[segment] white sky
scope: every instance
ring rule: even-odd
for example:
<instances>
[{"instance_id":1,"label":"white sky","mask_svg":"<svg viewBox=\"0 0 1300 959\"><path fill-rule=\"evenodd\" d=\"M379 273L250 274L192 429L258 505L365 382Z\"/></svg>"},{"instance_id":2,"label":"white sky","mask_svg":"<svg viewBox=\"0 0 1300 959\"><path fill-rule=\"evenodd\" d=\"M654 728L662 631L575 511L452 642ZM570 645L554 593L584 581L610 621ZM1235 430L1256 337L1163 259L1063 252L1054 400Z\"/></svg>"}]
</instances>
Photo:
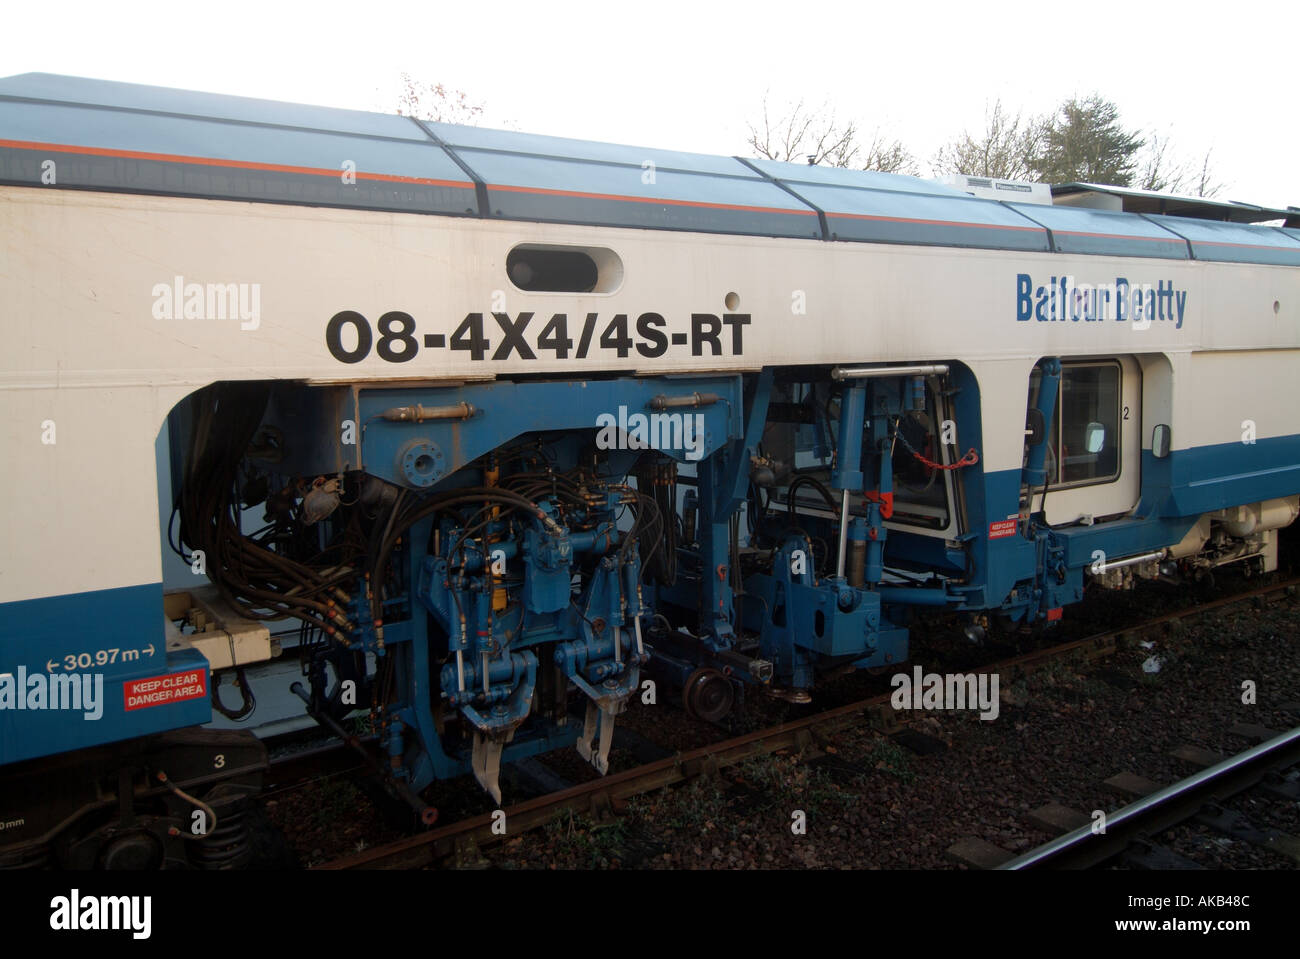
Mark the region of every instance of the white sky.
<instances>
[{"instance_id":1,"label":"white sky","mask_svg":"<svg viewBox=\"0 0 1300 959\"><path fill-rule=\"evenodd\" d=\"M475 0L459 3L314 2L100 3L9 3L0 30L0 76L39 71L384 112L395 111L402 72L464 90L486 107L485 124L532 132L708 153L746 155L746 121L757 116L765 89L774 100L830 104L841 118L900 139L927 165L936 148L965 129L982 129L986 105L999 98L1013 111L1044 112L1069 95L1097 92L1117 103L1125 126L1167 134L1180 156L1197 164L1209 148L1224 198L1271 205L1300 205L1300 130L1293 98L1300 78L1290 46L1300 32L1300 6L1294 0L1154 3L1097 1L1070 7L1050 1L881 5L871 2L782 4L663 0L590 2Z\"/></svg>"}]
</instances>

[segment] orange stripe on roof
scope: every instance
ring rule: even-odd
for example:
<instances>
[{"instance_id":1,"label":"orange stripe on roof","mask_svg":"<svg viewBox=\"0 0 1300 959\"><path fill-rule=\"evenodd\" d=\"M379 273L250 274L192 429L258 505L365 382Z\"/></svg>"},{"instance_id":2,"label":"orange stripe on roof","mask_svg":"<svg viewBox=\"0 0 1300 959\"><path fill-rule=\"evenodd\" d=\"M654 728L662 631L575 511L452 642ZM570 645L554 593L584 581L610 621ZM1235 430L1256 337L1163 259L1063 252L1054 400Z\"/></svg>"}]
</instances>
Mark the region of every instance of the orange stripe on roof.
<instances>
[{"instance_id":1,"label":"orange stripe on roof","mask_svg":"<svg viewBox=\"0 0 1300 959\"><path fill-rule=\"evenodd\" d=\"M1281 246L1266 244L1254 244L1207 240L1190 240L1195 244L1200 244L1208 246L1219 246L1234 247L1250 249L1262 249L1277 250L1294 253L1300 253L1300 246Z\"/></svg>"},{"instance_id":2,"label":"orange stripe on roof","mask_svg":"<svg viewBox=\"0 0 1300 959\"><path fill-rule=\"evenodd\" d=\"M495 184L488 184L488 189L501 191L630 202L658 204L756 212L816 216L816 211L796 208L779 208L675 199L619 195Z\"/></svg>"},{"instance_id":3,"label":"orange stripe on roof","mask_svg":"<svg viewBox=\"0 0 1300 959\"><path fill-rule=\"evenodd\" d=\"M1154 237L1133 235L1133 236L1083 231L1055 230L1053 232L1060 235L1078 236L1127 240L1138 240L1155 242L1176 243L1181 244L1186 242L1180 237Z\"/></svg>"},{"instance_id":4,"label":"orange stripe on roof","mask_svg":"<svg viewBox=\"0 0 1300 959\"><path fill-rule=\"evenodd\" d=\"M1181 237L1166 238L1162 237L1128 236L1112 234L1056 230L1059 234L1123 239L1144 240L1156 242L1202 244L1212 246L1224 246L1251 249L1264 249L1279 250L1291 252L1300 252L1300 247L1259 244L1237 243L1233 242L1195 239L1188 240Z\"/></svg>"},{"instance_id":5,"label":"orange stripe on roof","mask_svg":"<svg viewBox=\"0 0 1300 959\"><path fill-rule=\"evenodd\" d=\"M257 162L104 148L0 139L0 148L34 150L102 156L274 172L282 172L338 178L343 171L310 167L262 163ZM414 177L357 171L355 175L361 179L474 189L472 182Z\"/></svg>"},{"instance_id":6,"label":"orange stripe on roof","mask_svg":"<svg viewBox=\"0 0 1300 959\"><path fill-rule=\"evenodd\" d=\"M960 221L926 219L863 214L846 213L826 211L827 217L858 219L887 222L966 227L1022 231L1045 232L1045 228L1038 226L1028 226L976 223Z\"/></svg>"}]
</instances>

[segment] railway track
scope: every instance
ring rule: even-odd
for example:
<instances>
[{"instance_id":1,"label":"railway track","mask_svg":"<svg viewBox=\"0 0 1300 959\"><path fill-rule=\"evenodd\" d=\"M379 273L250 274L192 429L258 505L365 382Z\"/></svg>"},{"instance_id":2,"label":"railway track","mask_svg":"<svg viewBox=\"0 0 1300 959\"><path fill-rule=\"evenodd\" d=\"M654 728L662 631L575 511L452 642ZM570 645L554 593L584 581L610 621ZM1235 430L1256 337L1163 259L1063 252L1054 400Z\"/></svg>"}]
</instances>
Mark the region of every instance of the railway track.
<instances>
[{"instance_id":1,"label":"railway track","mask_svg":"<svg viewBox=\"0 0 1300 959\"><path fill-rule=\"evenodd\" d=\"M343 743L332 743L275 755L270 760L261 798L271 798L289 791L305 788L327 779L366 771L367 765L355 751ZM367 742L374 741L372 736Z\"/></svg>"},{"instance_id":2,"label":"railway track","mask_svg":"<svg viewBox=\"0 0 1300 959\"><path fill-rule=\"evenodd\" d=\"M1300 802L1300 781L1283 779L1283 772L1300 763L1300 726L1279 734L1235 756L1225 758L1178 782L1155 790L1105 817L1103 832L1090 822L996 867L1003 870L1058 869L1085 869L1116 865L1147 869L1202 868L1199 864L1152 840L1170 828L1193 822L1204 824L1227 836L1263 846L1294 862L1300 862L1300 840L1270 827L1247 821L1243 815L1220 805L1243 792L1263 787L1282 798Z\"/></svg>"},{"instance_id":3,"label":"railway track","mask_svg":"<svg viewBox=\"0 0 1300 959\"><path fill-rule=\"evenodd\" d=\"M469 863L479 860L479 849L546 824L563 810L605 818L618 813L627 799L707 775L759 756L789 749L804 750L824 741L837 730L864 723L885 734L904 728L886 693L809 716L718 742L572 787L523 801L506 809L472 817L314 867L329 870L430 867L444 862ZM1145 621L976 668L975 673L997 673L1005 683L1049 664L1072 658L1096 660L1113 654L1122 639L1136 640L1177 620L1198 616L1243 601L1264 605L1270 598L1296 595L1298 577L1228 597L1186 608Z\"/></svg>"}]
</instances>

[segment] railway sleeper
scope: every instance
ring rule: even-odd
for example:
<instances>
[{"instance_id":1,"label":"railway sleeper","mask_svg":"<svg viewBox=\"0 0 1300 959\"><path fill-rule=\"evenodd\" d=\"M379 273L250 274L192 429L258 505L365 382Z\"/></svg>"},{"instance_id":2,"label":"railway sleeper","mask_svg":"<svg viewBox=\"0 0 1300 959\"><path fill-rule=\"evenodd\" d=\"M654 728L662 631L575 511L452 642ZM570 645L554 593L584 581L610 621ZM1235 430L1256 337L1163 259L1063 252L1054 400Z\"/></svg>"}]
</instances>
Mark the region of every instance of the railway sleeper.
<instances>
[{"instance_id":1,"label":"railway sleeper","mask_svg":"<svg viewBox=\"0 0 1300 959\"><path fill-rule=\"evenodd\" d=\"M1233 839L1247 842L1272 851L1300 863L1300 839L1271 827L1259 827L1253 824L1247 816L1239 811L1225 808L1215 803L1209 803L1194 818L1195 822L1209 827Z\"/></svg>"}]
</instances>

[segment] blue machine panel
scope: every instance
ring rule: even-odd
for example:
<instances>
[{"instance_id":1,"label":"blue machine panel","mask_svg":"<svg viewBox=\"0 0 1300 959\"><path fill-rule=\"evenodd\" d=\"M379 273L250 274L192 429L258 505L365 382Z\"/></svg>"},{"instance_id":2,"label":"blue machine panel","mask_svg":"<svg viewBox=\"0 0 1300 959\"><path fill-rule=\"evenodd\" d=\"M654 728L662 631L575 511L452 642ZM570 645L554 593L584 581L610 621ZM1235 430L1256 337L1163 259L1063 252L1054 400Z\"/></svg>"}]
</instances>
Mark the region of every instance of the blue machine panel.
<instances>
[{"instance_id":1,"label":"blue machine panel","mask_svg":"<svg viewBox=\"0 0 1300 959\"><path fill-rule=\"evenodd\" d=\"M1011 207L1027 218L1051 230L1054 249L1064 253L1101 254L1182 259L1189 259L1187 241L1150 221L1130 214L1077 207L1008 203Z\"/></svg>"},{"instance_id":2,"label":"blue machine panel","mask_svg":"<svg viewBox=\"0 0 1300 959\"><path fill-rule=\"evenodd\" d=\"M0 764L208 722L211 718L210 685L207 660L194 649L167 651L163 625L162 585L153 584L0 604L0 686L8 683L10 692L20 677L28 686L28 703L34 687L52 688L52 680L97 676L96 710L50 708L56 700L50 695L44 707L18 709L4 700L7 690L0 690ZM204 693L150 705L127 702L128 685L165 677L201 674Z\"/></svg>"},{"instance_id":3,"label":"blue machine panel","mask_svg":"<svg viewBox=\"0 0 1300 959\"><path fill-rule=\"evenodd\" d=\"M422 391L367 389L360 396L360 414L367 423L362 442L365 469L401 485L429 488L484 454L531 430L597 430L602 424L599 411L623 417L623 429L628 428L631 415L648 413L655 396L687 397L696 392L711 392L726 400L686 413L666 414L663 422L680 427L676 432L666 428L650 445L683 462L697 461L710 455L743 430L738 413L743 404L739 376L703 376L667 383L651 379L621 379L540 383L493 382ZM474 408L474 414L466 419L430 420L422 423L385 420L383 412L401 404L419 403L432 407L464 401ZM414 468L411 459L427 456L425 473ZM687 414L692 432L685 433Z\"/></svg>"},{"instance_id":4,"label":"blue machine panel","mask_svg":"<svg viewBox=\"0 0 1300 959\"><path fill-rule=\"evenodd\" d=\"M1288 235L1287 231L1276 228L1234 223L1198 220L1182 217L1147 215L1148 219L1189 241L1194 259L1281 265L1300 265L1300 239Z\"/></svg>"}]
</instances>

